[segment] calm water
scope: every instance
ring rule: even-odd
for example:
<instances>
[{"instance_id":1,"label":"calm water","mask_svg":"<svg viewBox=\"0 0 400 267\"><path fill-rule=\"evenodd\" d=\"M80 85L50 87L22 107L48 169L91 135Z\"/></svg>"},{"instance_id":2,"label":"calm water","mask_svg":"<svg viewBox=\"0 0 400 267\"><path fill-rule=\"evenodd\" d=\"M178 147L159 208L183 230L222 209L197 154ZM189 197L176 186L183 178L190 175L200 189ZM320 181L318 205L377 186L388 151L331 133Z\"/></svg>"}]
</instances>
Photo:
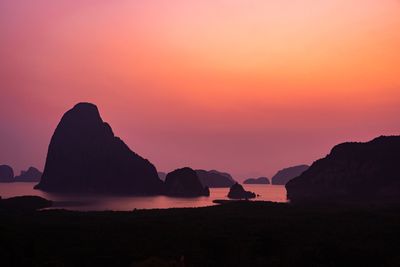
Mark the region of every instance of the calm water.
<instances>
[{"instance_id":1,"label":"calm water","mask_svg":"<svg viewBox=\"0 0 400 267\"><path fill-rule=\"evenodd\" d=\"M60 195L47 193L33 189L34 183L0 183L0 196L3 198L25 195L34 195L58 202L57 207L66 209L87 211L92 210L111 210L126 211L136 209L147 209L193 207L201 207L215 205L212 201L216 199L227 199L229 188L210 188L210 197L184 198L178 198L162 196L158 196L144 197L140 196L124 197L117 196L113 197L109 196L88 196ZM284 186L270 185L244 185L245 189L252 191L261 196L255 199L257 200L279 202L287 202L286 195L286 191Z\"/></svg>"}]
</instances>

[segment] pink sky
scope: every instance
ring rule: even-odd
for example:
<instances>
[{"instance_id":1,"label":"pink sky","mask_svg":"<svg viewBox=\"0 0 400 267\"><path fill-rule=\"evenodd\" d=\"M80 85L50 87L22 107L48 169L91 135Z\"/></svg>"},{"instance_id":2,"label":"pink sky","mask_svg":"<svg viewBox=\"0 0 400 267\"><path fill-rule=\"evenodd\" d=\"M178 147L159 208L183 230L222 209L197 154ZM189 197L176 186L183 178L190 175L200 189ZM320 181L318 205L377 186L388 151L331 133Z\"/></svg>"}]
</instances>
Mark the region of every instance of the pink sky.
<instances>
[{"instance_id":1,"label":"pink sky","mask_svg":"<svg viewBox=\"0 0 400 267\"><path fill-rule=\"evenodd\" d=\"M365 141L379 135L400 134L400 2L395 0L340 0L324 1L302 0L284 1L240 0L207 0L203 1L169 0L125 1L1 0L0 8L0 164L11 164L17 172L31 165L43 168L49 140L62 114L77 102L88 101L97 104L104 120L110 123L116 133L136 152L152 161L160 171L168 171L182 166L227 171L240 180L249 176L273 175L278 169L297 164L309 164L326 154L333 145L345 141Z\"/></svg>"}]
</instances>

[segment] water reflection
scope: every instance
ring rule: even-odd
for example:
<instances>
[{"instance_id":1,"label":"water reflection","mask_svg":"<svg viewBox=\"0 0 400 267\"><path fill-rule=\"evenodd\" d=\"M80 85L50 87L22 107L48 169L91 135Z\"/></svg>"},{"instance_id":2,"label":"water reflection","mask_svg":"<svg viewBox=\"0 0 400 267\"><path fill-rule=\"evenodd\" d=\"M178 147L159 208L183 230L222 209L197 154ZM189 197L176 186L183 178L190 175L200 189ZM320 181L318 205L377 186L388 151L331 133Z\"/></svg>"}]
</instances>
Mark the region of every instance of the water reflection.
<instances>
[{"instance_id":1,"label":"water reflection","mask_svg":"<svg viewBox=\"0 0 400 267\"><path fill-rule=\"evenodd\" d=\"M227 199L229 188L210 188L210 197L184 198L179 198L163 196L113 196L93 195L89 196L71 195L61 195L48 193L33 189L34 183L0 183L0 196L4 198L25 195L37 195L56 202L55 207L73 210L89 211L90 210L111 210L126 211L136 209L158 209L171 208L194 207L201 207L215 205L212 201L216 199ZM280 202L287 202L286 195L286 191L284 186L270 185L245 185L245 189L252 191L259 195L258 200Z\"/></svg>"}]
</instances>

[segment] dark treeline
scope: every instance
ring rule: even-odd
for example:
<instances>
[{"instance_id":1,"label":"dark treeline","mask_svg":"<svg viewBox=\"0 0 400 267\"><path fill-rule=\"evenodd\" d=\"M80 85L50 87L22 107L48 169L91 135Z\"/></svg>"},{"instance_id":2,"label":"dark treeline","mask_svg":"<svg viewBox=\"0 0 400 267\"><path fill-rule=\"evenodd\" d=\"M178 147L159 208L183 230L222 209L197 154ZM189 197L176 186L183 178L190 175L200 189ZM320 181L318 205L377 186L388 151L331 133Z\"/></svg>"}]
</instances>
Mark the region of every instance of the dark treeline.
<instances>
[{"instance_id":1,"label":"dark treeline","mask_svg":"<svg viewBox=\"0 0 400 267\"><path fill-rule=\"evenodd\" d=\"M12 211L0 208L0 227L1 231L0 254L2 266L307 266L400 266L400 258L398 252L400 248L400 206L379 207L374 205L320 206L306 206L260 202L243 201L205 208L188 209L140 210L129 212L77 212L56 210L42 211Z\"/></svg>"}]
</instances>

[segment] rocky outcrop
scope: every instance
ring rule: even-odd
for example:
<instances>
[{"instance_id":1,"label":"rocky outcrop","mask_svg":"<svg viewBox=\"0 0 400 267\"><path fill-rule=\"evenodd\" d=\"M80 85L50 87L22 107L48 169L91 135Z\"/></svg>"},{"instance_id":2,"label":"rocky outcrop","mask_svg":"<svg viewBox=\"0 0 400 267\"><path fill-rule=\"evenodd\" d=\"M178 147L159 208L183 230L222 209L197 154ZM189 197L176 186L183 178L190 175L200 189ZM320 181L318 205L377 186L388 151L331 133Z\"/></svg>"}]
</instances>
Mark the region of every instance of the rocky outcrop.
<instances>
[{"instance_id":1,"label":"rocky outcrop","mask_svg":"<svg viewBox=\"0 0 400 267\"><path fill-rule=\"evenodd\" d=\"M247 179L242 183L247 184L270 184L270 182L268 178L266 177L260 177L258 178L251 178Z\"/></svg>"},{"instance_id":2,"label":"rocky outcrop","mask_svg":"<svg viewBox=\"0 0 400 267\"><path fill-rule=\"evenodd\" d=\"M13 182L14 178L14 174L13 170L10 166L6 165L0 165L0 182Z\"/></svg>"},{"instance_id":3,"label":"rocky outcrop","mask_svg":"<svg viewBox=\"0 0 400 267\"><path fill-rule=\"evenodd\" d=\"M235 199L248 199L255 198L256 196L256 194L250 191L248 191L244 190L243 186L238 183L235 183L230 189L230 190L228 194L228 198Z\"/></svg>"},{"instance_id":4,"label":"rocky outcrop","mask_svg":"<svg viewBox=\"0 0 400 267\"><path fill-rule=\"evenodd\" d=\"M41 178L42 174L39 170L33 167L31 167L26 171L21 171L21 173L20 175L15 177L14 180L16 182L39 182Z\"/></svg>"},{"instance_id":5,"label":"rocky outcrop","mask_svg":"<svg viewBox=\"0 0 400 267\"><path fill-rule=\"evenodd\" d=\"M310 167L307 165L296 165L298 166L288 167L290 168L285 168L279 171L272 177L271 182L272 184L277 185L284 185L291 180L296 177L300 175Z\"/></svg>"},{"instance_id":6,"label":"rocky outcrop","mask_svg":"<svg viewBox=\"0 0 400 267\"><path fill-rule=\"evenodd\" d=\"M400 201L400 176L399 172L400 160L400 136L383 136L366 143L345 143L335 146L326 157L313 163L311 167L303 173L286 184L287 194L288 198L291 202L312 201L325 201L336 202L349 200L352 201L375 201L379 200Z\"/></svg>"},{"instance_id":7,"label":"rocky outcrop","mask_svg":"<svg viewBox=\"0 0 400 267\"><path fill-rule=\"evenodd\" d=\"M163 192L163 183L159 178L155 167L147 160L130 150L128 146L119 138L115 136L110 126L103 121L96 106L89 103L80 103L64 114L51 139L44 170L40 183L34 188L46 191L53 192L84 193L129 194L158 194Z\"/></svg>"},{"instance_id":8,"label":"rocky outcrop","mask_svg":"<svg viewBox=\"0 0 400 267\"><path fill-rule=\"evenodd\" d=\"M167 174L165 181L165 186L166 194L170 196L181 197L192 197L205 196L209 196L209 188L202 185L196 173L193 169L186 167L187 168L178 169L174 171Z\"/></svg>"},{"instance_id":9,"label":"rocky outcrop","mask_svg":"<svg viewBox=\"0 0 400 267\"><path fill-rule=\"evenodd\" d=\"M210 188L220 188L231 187L235 182L231 176L230 174L221 172L214 170L209 171L203 170L196 170L196 172L203 186L206 186Z\"/></svg>"}]
</instances>

